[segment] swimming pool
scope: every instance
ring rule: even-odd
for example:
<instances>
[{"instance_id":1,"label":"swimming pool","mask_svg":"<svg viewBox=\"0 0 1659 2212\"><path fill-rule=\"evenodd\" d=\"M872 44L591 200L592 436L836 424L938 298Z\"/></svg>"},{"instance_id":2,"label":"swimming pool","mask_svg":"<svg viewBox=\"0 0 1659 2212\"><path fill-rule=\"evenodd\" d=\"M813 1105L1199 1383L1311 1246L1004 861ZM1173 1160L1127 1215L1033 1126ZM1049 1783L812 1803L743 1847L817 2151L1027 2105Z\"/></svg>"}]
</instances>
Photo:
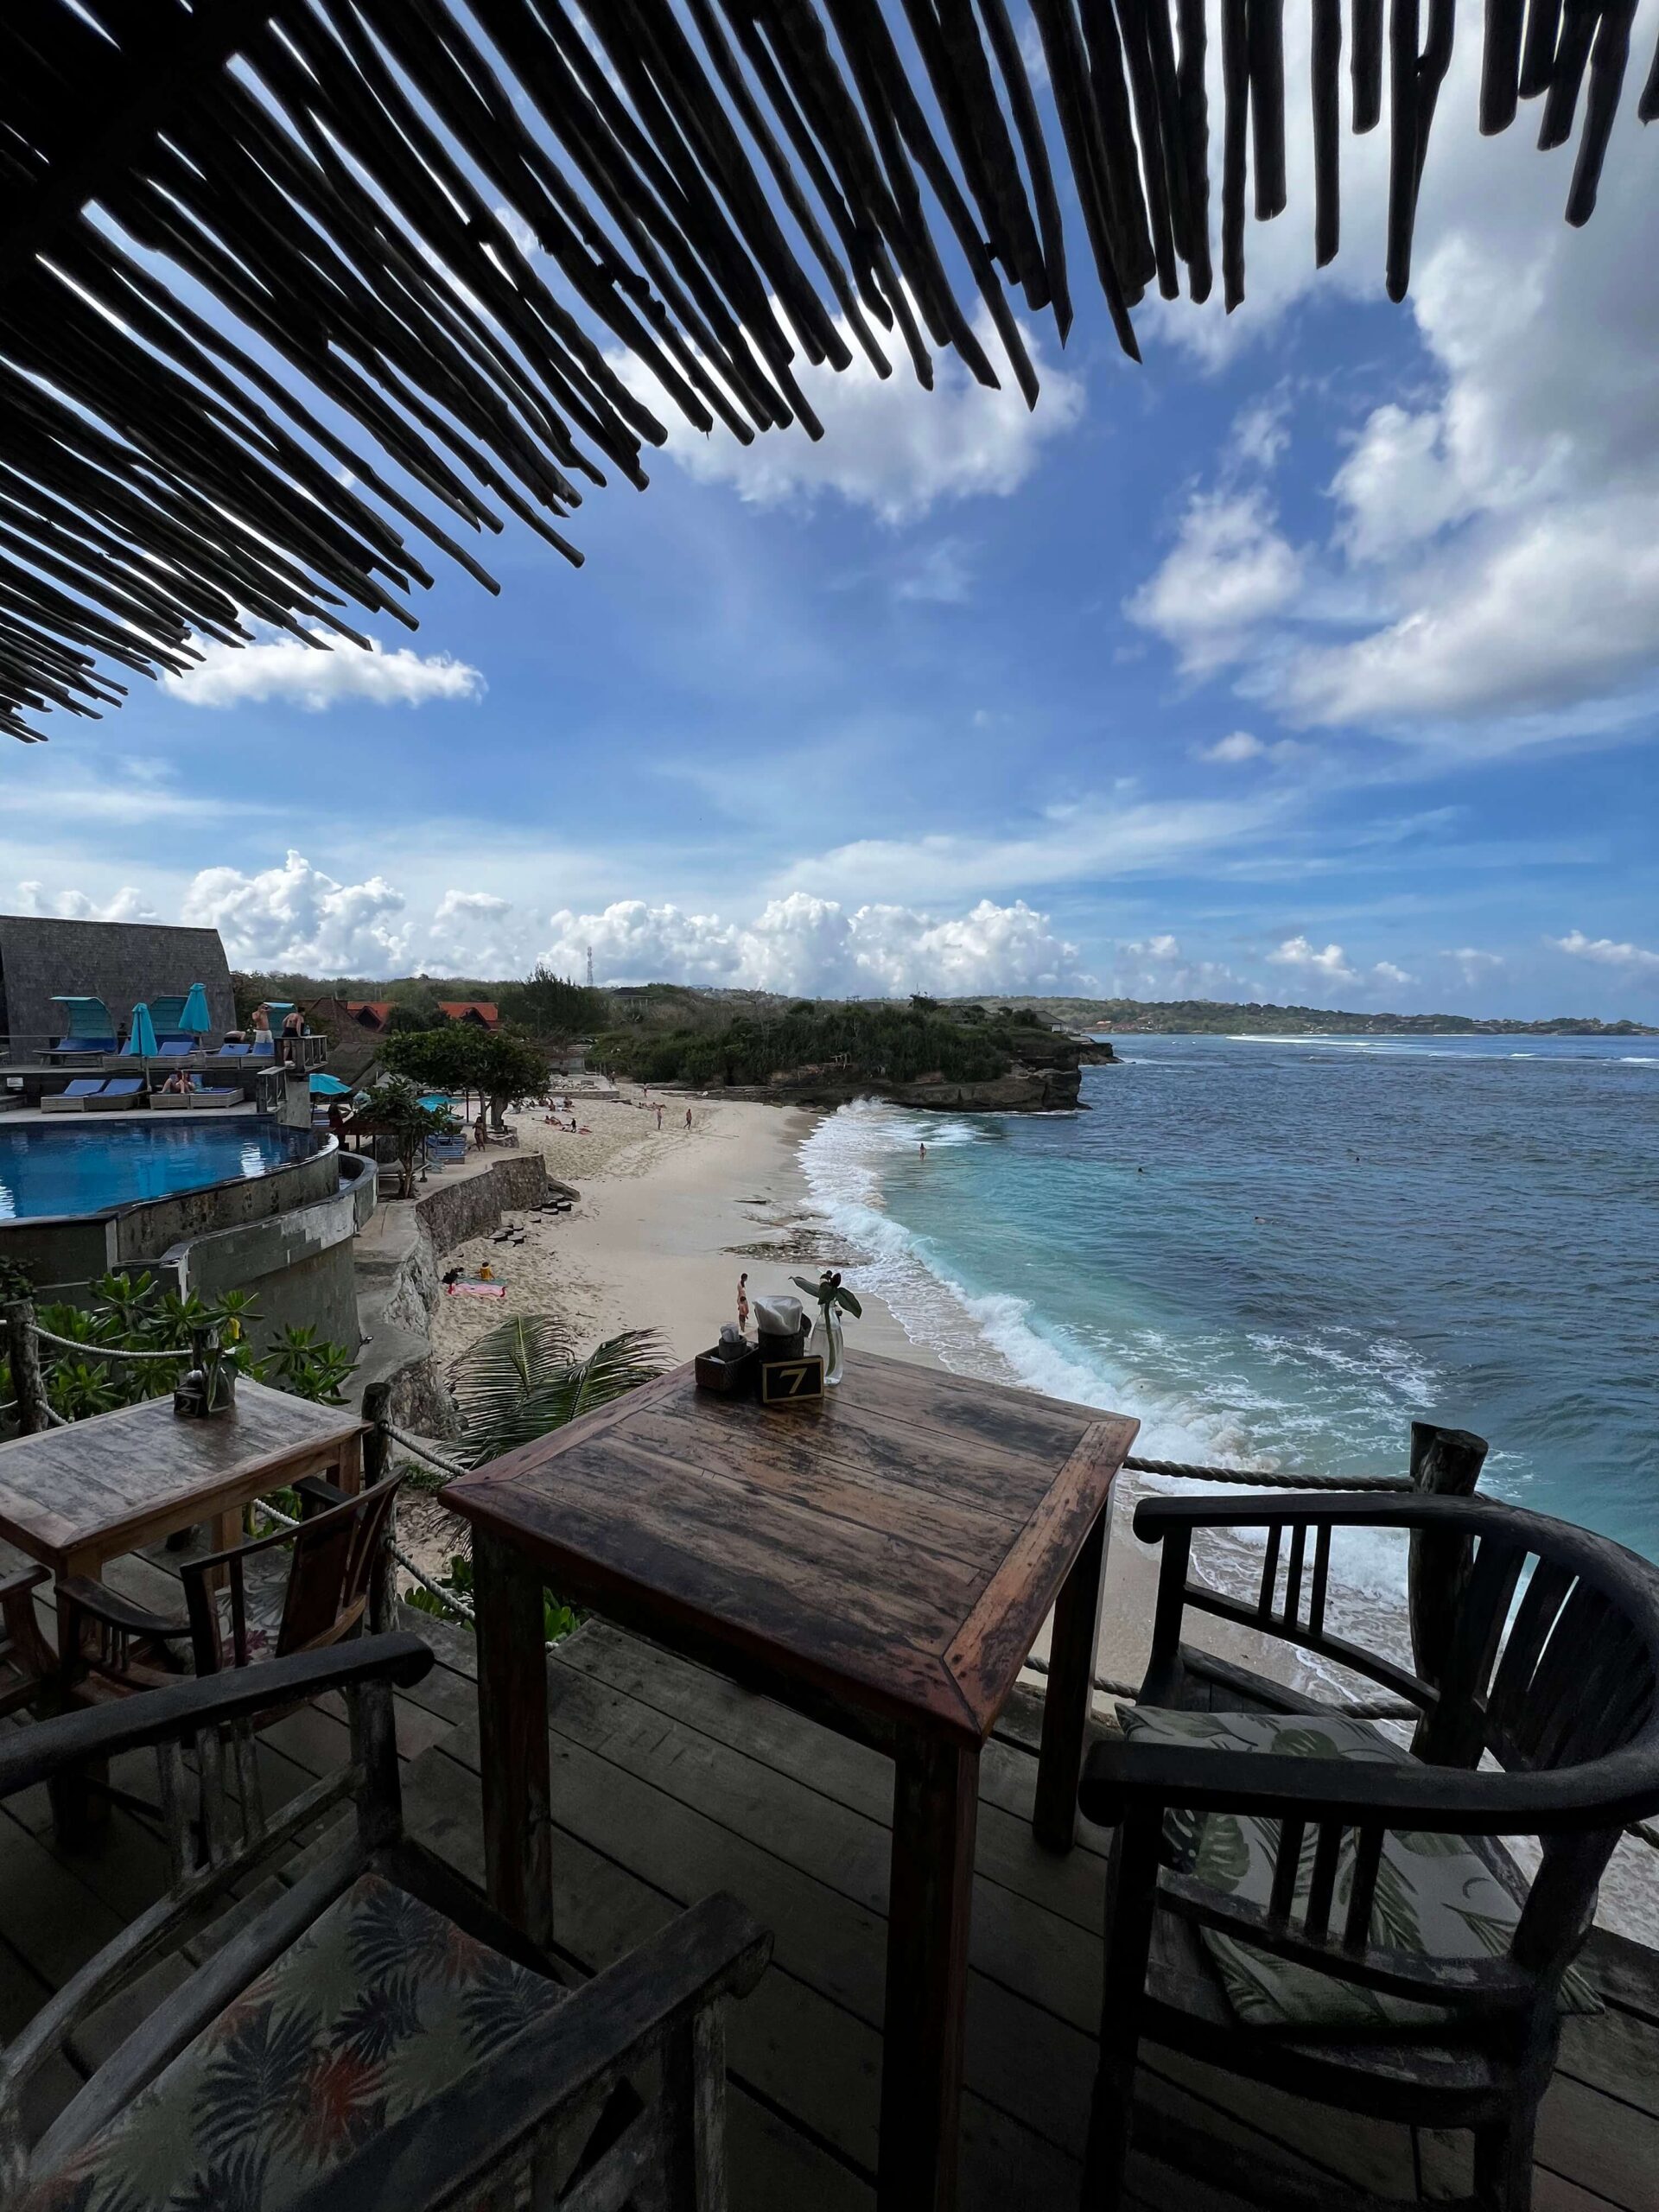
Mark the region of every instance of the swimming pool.
<instances>
[{"instance_id":1,"label":"swimming pool","mask_svg":"<svg viewBox=\"0 0 1659 2212\"><path fill-rule=\"evenodd\" d=\"M233 1121L137 1120L118 1125L0 1127L0 1222L100 1214L118 1207L261 1176L313 1155L321 1141L316 1135L238 1116Z\"/></svg>"}]
</instances>

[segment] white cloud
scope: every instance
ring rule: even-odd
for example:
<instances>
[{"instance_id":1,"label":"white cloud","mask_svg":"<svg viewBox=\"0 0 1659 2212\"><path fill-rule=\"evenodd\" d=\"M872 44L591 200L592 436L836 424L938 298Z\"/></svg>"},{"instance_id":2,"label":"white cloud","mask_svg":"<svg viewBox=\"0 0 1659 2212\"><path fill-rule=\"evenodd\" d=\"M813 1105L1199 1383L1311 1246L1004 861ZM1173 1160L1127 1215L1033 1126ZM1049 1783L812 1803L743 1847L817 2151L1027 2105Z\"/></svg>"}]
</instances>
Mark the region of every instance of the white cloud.
<instances>
[{"instance_id":1,"label":"white cloud","mask_svg":"<svg viewBox=\"0 0 1659 2212\"><path fill-rule=\"evenodd\" d=\"M1190 998L1236 998L1242 990L1241 978L1227 965L1186 954L1174 934L1162 931L1141 939L1121 941L1110 987L1114 995L1156 1000L1176 1000Z\"/></svg>"},{"instance_id":2,"label":"white cloud","mask_svg":"<svg viewBox=\"0 0 1659 2212\"><path fill-rule=\"evenodd\" d=\"M194 877L181 902L181 920L218 929L233 965L302 969L315 974L393 975L408 951L409 931L399 920L408 905L404 894L377 875L358 884L343 884L312 867L300 854L290 849L283 866L249 875L228 866L205 869Z\"/></svg>"},{"instance_id":3,"label":"white cloud","mask_svg":"<svg viewBox=\"0 0 1659 2212\"><path fill-rule=\"evenodd\" d=\"M1605 938L1592 940L1581 931L1576 929L1560 938L1546 938L1546 942L1564 953L1582 959L1643 975L1659 975L1659 951L1642 948L1630 942L1616 942Z\"/></svg>"},{"instance_id":4,"label":"white cloud","mask_svg":"<svg viewBox=\"0 0 1659 2212\"><path fill-rule=\"evenodd\" d=\"M893 588L899 601L942 604L962 604L971 595L974 572L968 548L960 538L945 537L931 543L912 564L900 573Z\"/></svg>"},{"instance_id":5,"label":"white cloud","mask_svg":"<svg viewBox=\"0 0 1659 2212\"><path fill-rule=\"evenodd\" d=\"M316 713L347 701L381 705L418 705L436 700L474 700L483 694L485 682L479 670L444 654L422 656L404 647L388 651L373 639L370 652L340 640L327 651L308 646L292 636L267 632L242 649L204 640L202 660L181 675L165 675L164 688L187 704L216 710L275 700Z\"/></svg>"},{"instance_id":6,"label":"white cloud","mask_svg":"<svg viewBox=\"0 0 1659 2212\"><path fill-rule=\"evenodd\" d=\"M1372 973L1379 984L1398 988L1410 985L1418 979L1393 963L1385 960L1376 963Z\"/></svg>"},{"instance_id":7,"label":"white cloud","mask_svg":"<svg viewBox=\"0 0 1659 2212\"><path fill-rule=\"evenodd\" d=\"M1282 394L1247 405L1236 418L1232 435L1232 448L1235 459L1246 465L1264 470L1271 470L1288 448L1291 435L1287 419L1289 410L1289 397Z\"/></svg>"},{"instance_id":8,"label":"white cloud","mask_svg":"<svg viewBox=\"0 0 1659 2212\"><path fill-rule=\"evenodd\" d=\"M1262 756L1268 749L1263 741L1250 733L1240 729L1224 736L1211 744L1193 748L1196 758L1207 762L1228 765L1241 764Z\"/></svg>"},{"instance_id":9,"label":"white cloud","mask_svg":"<svg viewBox=\"0 0 1659 2212\"><path fill-rule=\"evenodd\" d=\"M979 385L950 349L935 354L935 388L928 392L916 382L901 340L881 334L893 366L891 377L880 379L846 324L839 326L854 358L845 372L797 361L799 386L823 426L823 439L815 442L798 426L760 434L746 448L720 425L708 436L692 428L634 356L616 356L613 364L669 428L667 453L699 481L730 483L744 500L764 507L810 501L828 491L870 509L890 525L915 521L941 501L1013 494L1033 473L1044 442L1073 428L1084 410L1084 381L1046 360L1032 332L1020 326L1042 388L1037 408L1028 411L989 320L981 316L975 330L1002 381L997 391Z\"/></svg>"},{"instance_id":10,"label":"white cloud","mask_svg":"<svg viewBox=\"0 0 1659 2212\"><path fill-rule=\"evenodd\" d=\"M99 902L79 890L69 889L51 896L38 880L23 880L17 885L19 911L25 915L126 923L156 919L156 911L140 891L130 886L123 886L108 899Z\"/></svg>"},{"instance_id":11,"label":"white cloud","mask_svg":"<svg viewBox=\"0 0 1659 2212\"><path fill-rule=\"evenodd\" d=\"M1622 727L1659 677L1659 288L1630 276L1650 263L1653 164L1629 86L1612 134L1593 220L1577 232L1560 220L1572 159L1537 155L1529 108L1506 134L1484 140L1467 124L1477 103L1482 40L1459 39L1427 162L1408 304L1430 372L1420 395L1395 390L1370 413L1331 482L1335 524L1321 553L1305 550L1307 588L1296 617L1341 612L1351 636L1336 645L1287 628L1285 606L1258 612L1249 632L1200 668L1255 650L1250 691L1300 720L1421 735L1438 749L1502 751L1542 736L1587 742ZM1249 232L1249 301L1233 318L1181 304L1154 309L1152 333L1217 364L1268 331L1311 290L1380 297L1387 202L1387 132L1344 139L1343 252L1317 278L1307 244L1313 201L1310 132L1288 133L1290 212ZM1287 16L1287 79L1306 84L1309 10ZM1256 425L1242 418L1217 460L1223 477L1256 445ZM1637 48L1650 53L1659 8L1644 0ZM1154 622L1188 658L1181 626Z\"/></svg>"},{"instance_id":12,"label":"white cloud","mask_svg":"<svg viewBox=\"0 0 1659 2212\"><path fill-rule=\"evenodd\" d=\"M1302 558L1278 530L1273 508L1261 492L1217 492L1192 495L1173 547L1157 573L1124 603L1129 619L1160 635L1179 652L1184 671L1195 676L1211 673L1248 651L1257 626L1285 611L1300 589Z\"/></svg>"},{"instance_id":13,"label":"white cloud","mask_svg":"<svg viewBox=\"0 0 1659 2212\"><path fill-rule=\"evenodd\" d=\"M1012 991L1058 991L1086 983L1077 969L1077 949L1054 934L1046 918L1020 901L1004 907L983 899L965 914L940 918L903 906L869 904L849 909L835 901L798 892L772 901L748 924L639 900L619 901L596 914L562 912L552 918L553 938L540 956L560 972L582 973L590 946L597 980L615 982L660 980L765 989L787 994L883 995L925 990L948 995Z\"/></svg>"},{"instance_id":14,"label":"white cloud","mask_svg":"<svg viewBox=\"0 0 1659 2212\"><path fill-rule=\"evenodd\" d=\"M1270 963L1328 982L1350 984L1358 982L1357 973L1349 965L1342 946L1332 942L1319 950L1315 948L1306 935L1299 934L1283 941L1278 948L1266 956Z\"/></svg>"},{"instance_id":15,"label":"white cloud","mask_svg":"<svg viewBox=\"0 0 1659 2212\"><path fill-rule=\"evenodd\" d=\"M1465 946L1446 950L1441 957L1457 963L1464 987L1473 989L1493 980L1508 964L1503 956L1480 948Z\"/></svg>"}]
</instances>

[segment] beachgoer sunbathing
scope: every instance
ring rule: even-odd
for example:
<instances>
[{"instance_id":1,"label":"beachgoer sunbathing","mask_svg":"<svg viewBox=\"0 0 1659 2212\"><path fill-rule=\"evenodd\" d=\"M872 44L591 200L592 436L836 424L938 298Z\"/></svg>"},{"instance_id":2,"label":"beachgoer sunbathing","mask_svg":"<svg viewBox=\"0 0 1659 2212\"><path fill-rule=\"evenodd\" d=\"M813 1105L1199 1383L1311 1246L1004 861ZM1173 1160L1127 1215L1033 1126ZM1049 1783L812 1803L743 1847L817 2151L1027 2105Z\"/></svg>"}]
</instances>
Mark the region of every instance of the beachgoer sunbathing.
<instances>
[{"instance_id":1,"label":"beachgoer sunbathing","mask_svg":"<svg viewBox=\"0 0 1659 2212\"><path fill-rule=\"evenodd\" d=\"M174 1095L187 1095L194 1093L195 1087L194 1077L188 1071L176 1068L168 1076L162 1087L163 1093Z\"/></svg>"}]
</instances>

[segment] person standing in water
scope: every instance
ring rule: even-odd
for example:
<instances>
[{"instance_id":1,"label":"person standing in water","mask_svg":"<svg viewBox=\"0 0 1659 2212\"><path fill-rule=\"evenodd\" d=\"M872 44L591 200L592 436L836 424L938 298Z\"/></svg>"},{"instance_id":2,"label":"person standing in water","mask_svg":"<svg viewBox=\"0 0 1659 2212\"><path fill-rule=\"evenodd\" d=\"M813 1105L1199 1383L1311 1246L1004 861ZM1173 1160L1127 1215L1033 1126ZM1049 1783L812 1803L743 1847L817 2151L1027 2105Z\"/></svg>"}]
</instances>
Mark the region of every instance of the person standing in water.
<instances>
[{"instance_id":1,"label":"person standing in water","mask_svg":"<svg viewBox=\"0 0 1659 2212\"><path fill-rule=\"evenodd\" d=\"M925 1140L918 1144L918 1152L919 1157L925 1160L927 1149Z\"/></svg>"}]
</instances>

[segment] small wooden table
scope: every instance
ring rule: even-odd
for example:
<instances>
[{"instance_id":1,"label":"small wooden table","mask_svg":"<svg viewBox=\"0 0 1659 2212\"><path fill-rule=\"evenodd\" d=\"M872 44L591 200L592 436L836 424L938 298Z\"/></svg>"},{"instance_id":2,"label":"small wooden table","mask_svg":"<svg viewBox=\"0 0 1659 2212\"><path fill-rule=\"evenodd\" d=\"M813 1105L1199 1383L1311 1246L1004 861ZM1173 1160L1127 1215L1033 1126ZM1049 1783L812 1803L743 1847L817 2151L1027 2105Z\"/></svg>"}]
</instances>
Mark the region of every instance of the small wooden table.
<instances>
[{"instance_id":1,"label":"small wooden table","mask_svg":"<svg viewBox=\"0 0 1659 2212\"><path fill-rule=\"evenodd\" d=\"M1057 1605L1033 1827L1044 1844L1070 1848L1091 1681L1112 1482L1138 1428L1135 1421L886 1359L855 1355L839 1389L823 1407L771 1410L697 1392L689 1366L446 1487L443 1501L474 1525L486 1874L493 1902L539 1942L551 1939L550 1796L542 1589L582 1605L892 1755L895 1769L878 2202L884 2212L944 2212L953 2205L980 1753L1051 1606Z\"/></svg>"},{"instance_id":2,"label":"small wooden table","mask_svg":"<svg viewBox=\"0 0 1659 2212\"><path fill-rule=\"evenodd\" d=\"M226 1548L237 1541L238 1514L250 1501L308 1475L331 1471L339 1487L353 1494L361 1487L364 1421L347 1408L327 1407L242 1379L232 1411L206 1420L181 1418L174 1413L171 1394L0 1446L0 1535L60 1578L99 1577L105 1562L204 1521L215 1523L214 1548Z\"/></svg>"}]
</instances>

